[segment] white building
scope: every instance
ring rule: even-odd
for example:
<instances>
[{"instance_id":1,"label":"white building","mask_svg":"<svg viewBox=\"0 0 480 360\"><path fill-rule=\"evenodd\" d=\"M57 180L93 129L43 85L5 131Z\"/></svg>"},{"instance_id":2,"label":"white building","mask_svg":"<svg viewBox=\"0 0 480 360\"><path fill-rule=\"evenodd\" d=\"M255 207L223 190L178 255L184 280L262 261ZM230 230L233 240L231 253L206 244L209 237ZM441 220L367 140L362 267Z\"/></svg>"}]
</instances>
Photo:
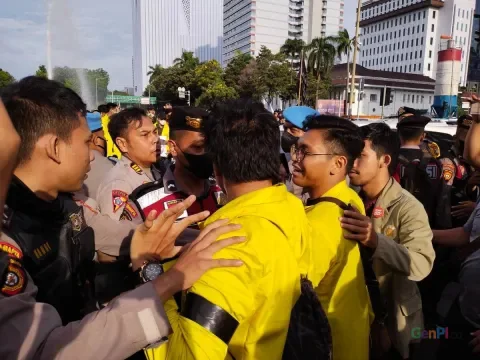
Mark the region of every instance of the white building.
<instances>
[{"instance_id":1,"label":"white building","mask_svg":"<svg viewBox=\"0 0 480 360\"><path fill-rule=\"evenodd\" d=\"M147 74L150 66L161 65L165 67L171 66L176 58L180 57L183 50L191 51L202 61L215 59L222 64L223 18L223 0L132 0L133 28L133 64L135 95L141 95L148 84L148 78Z\"/></svg>"},{"instance_id":2,"label":"white building","mask_svg":"<svg viewBox=\"0 0 480 360\"><path fill-rule=\"evenodd\" d=\"M424 75L392 72L367 69L363 66L357 65L355 80L355 102L352 106L352 115L366 118L380 118L382 113L382 104L381 97L382 91L390 92L390 104L384 106L383 113L384 117L388 117L397 114L399 107L406 106L421 110L430 111L434 98L435 80ZM334 66L331 73L332 83L332 87L330 99L338 101L338 107L342 107L345 103L347 68L345 63ZM363 93L359 102L360 80L364 83Z\"/></svg>"},{"instance_id":3,"label":"white building","mask_svg":"<svg viewBox=\"0 0 480 360\"><path fill-rule=\"evenodd\" d=\"M441 37L450 36L463 51L461 65L460 85L464 87L467 77L469 56L475 5L475 0L368 0L362 4L361 13L361 28L362 44L359 64L371 69L424 75L432 78L436 78L437 54L440 49L445 49L446 43Z\"/></svg>"},{"instance_id":4,"label":"white building","mask_svg":"<svg viewBox=\"0 0 480 360\"><path fill-rule=\"evenodd\" d=\"M286 39L303 39L307 44L314 38L324 36L337 35L339 31L343 29L343 22L344 0L224 0L223 16L224 28L223 61L225 66L234 57L236 50L255 56L259 53L261 46L265 46L274 52L278 52Z\"/></svg>"}]
</instances>

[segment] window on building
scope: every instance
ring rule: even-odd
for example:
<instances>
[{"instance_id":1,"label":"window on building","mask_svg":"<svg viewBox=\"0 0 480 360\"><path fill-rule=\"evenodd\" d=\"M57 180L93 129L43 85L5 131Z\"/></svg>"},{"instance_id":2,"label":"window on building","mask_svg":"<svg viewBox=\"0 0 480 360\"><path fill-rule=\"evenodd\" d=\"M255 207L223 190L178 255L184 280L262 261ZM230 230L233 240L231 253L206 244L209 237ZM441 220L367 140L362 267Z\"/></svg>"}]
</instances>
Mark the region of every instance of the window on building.
<instances>
[{"instance_id":1,"label":"window on building","mask_svg":"<svg viewBox=\"0 0 480 360\"><path fill-rule=\"evenodd\" d=\"M425 20L426 16L426 11L423 11L423 17Z\"/></svg>"},{"instance_id":2,"label":"window on building","mask_svg":"<svg viewBox=\"0 0 480 360\"><path fill-rule=\"evenodd\" d=\"M377 94L370 94L370 102L377 102Z\"/></svg>"},{"instance_id":3,"label":"window on building","mask_svg":"<svg viewBox=\"0 0 480 360\"><path fill-rule=\"evenodd\" d=\"M424 42L423 39L424 39L422 36L420 40L421 44L422 46Z\"/></svg>"},{"instance_id":4,"label":"window on building","mask_svg":"<svg viewBox=\"0 0 480 360\"><path fill-rule=\"evenodd\" d=\"M423 54L423 50L420 50L420 58L422 58Z\"/></svg>"},{"instance_id":5,"label":"window on building","mask_svg":"<svg viewBox=\"0 0 480 360\"><path fill-rule=\"evenodd\" d=\"M420 39L416 38L416 46L420 45L419 44L419 40Z\"/></svg>"},{"instance_id":6,"label":"window on building","mask_svg":"<svg viewBox=\"0 0 480 360\"><path fill-rule=\"evenodd\" d=\"M392 51L392 45L390 43L389 47L389 51Z\"/></svg>"},{"instance_id":7,"label":"window on building","mask_svg":"<svg viewBox=\"0 0 480 360\"><path fill-rule=\"evenodd\" d=\"M425 32L425 24L422 24L422 32Z\"/></svg>"},{"instance_id":8,"label":"window on building","mask_svg":"<svg viewBox=\"0 0 480 360\"><path fill-rule=\"evenodd\" d=\"M431 69L431 64L429 63L427 68L429 72Z\"/></svg>"},{"instance_id":9,"label":"window on building","mask_svg":"<svg viewBox=\"0 0 480 360\"><path fill-rule=\"evenodd\" d=\"M412 66L410 63L409 68L409 73L413 72L412 71Z\"/></svg>"},{"instance_id":10,"label":"window on building","mask_svg":"<svg viewBox=\"0 0 480 360\"><path fill-rule=\"evenodd\" d=\"M408 94L407 97L407 102L410 103L410 94Z\"/></svg>"},{"instance_id":11,"label":"window on building","mask_svg":"<svg viewBox=\"0 0 480 360\"><path fill-rule=\"evenodd\" d=\"M414 59L413 58L413 52L410 52L410 60Z\"/></svg>"},{"instance_id":12,"label":"window on building","mask_svg":"<svg viewBox=\"0 0 480 360\"><path fill-rule=\"evenodd\" d=\"M409 14L409 20L408 20L410 24L411 20L411 14Z\"/></svg>"},{"instance_id":13,"label":"window on building","mask_svg":"<svg viewBox=\"0 0 480 360\"><path fill-rule=\"evenodd\" d=\"M435 26L436 25L432 24L431 29L432 32L436 31L435 30Z\"/></svg>"},{"instance_id":14,"label":"window on building","mask_svg":"<svg viewBox=\"0 0 480 360\"><path fill-rule=\"evenodd\" d=\"M414 64L414 66L413 71L416 72L416 64Z\"/></svg>"},{"instance_id":15,"label":"window on building","mask_svg":"<svg viewBox=\"0 0 480 360\"><path fill-rule=\"evenodd\" d=\"M423 94L421 97L421 102L423 105L425 98L425 97Z\"/></svg>"},{"instance_id":16,"label":"window on building","mask_svg":"<svg viewBox=\"0 0 480 360\"><path fill-rule=\"evenodd\" d=\"M429 53L429 57L431 60L432 56L432 52L430 49Z\"/></svg>"},{"instance_id":17,"label":"window on building","mask_svg":"<svg viewBox=\"0 0 480 360\"><path fill-rule=\"evenodd\" d=\"M379 59L377 57L376 61L376 65L378 65Z\"/></svg>"},{"instance_id":18,"label":"window on building","mask_svg":"<svg viewBox=\"0 0 480 360\"><path fill-rule=\"evenodd\" d=\"M401 61L403 61L403 54L401 54Z\"/></svg>"},{"instance_id":19,"label":"window on building","mask_svg":"<svg viewBox=\"0 0 480 360\"><path fill-rule=\"evenodd\" d=\"M434 40L432 36L430 39L430 45L433 45L433 42Z\"/></svg>"},{"instance_id":20,"label":"window on building","mask_svg":"<svg viewBox=\"0 0 480 360\"><path fill-rule=\"evenodd\" d=\"M459 25L461 24L457 22L457 24L456 29L459 30Z\"/></svg>"},{"instance_id":21,"label":"window on building","mask_svg":"<svg viewBox=\"0 0 480 360\"><path fill-rule=\"evenodd\" d=\"M409 36L410 34L410 28L406 29L409 30L407 32Z\"/></svg>"},{"instance_id":22,"label":"window on building","mask_svg":"<svg viewBox=\"0 0 480 360\"><path fill-rule=\"evenodd\" d=\"M403 32L403 36L407 35L406 34L406 30L404 27Z\"/></svg>"},{"instance_id":23,"label":"window on building","mask_svg":"<svg viewBox=\"0 0 480 360\"><path fill-rule=\"evenodd\" d=\"M415 46L414 45L414 41L412 38L411 43L411 47Z\"/></svg>"},{"instance_id":24,"label":"window on building","mask_svg":"<svg viewBox=\"0 0 480 360\"><path fill-rule=\"evenodd\" d=\"M465 18L465 11L463 8L462 13L462 18Z\"/></svg>"},{"instance_id":25,"label":"window on building","mask_svg":"<svg viewBox=\"0 0 480 360\"><path fill-rule=\"evenodd\" d=\"M417 51L415 51L415 59L417 59Z\"/></svg>"},{"instance_id":26,"label":"window on building","mask_svg":"<svg viewBox=\"0 0 480 360\"><path fill-rule=\"evenodd\" d=\"M406 95L404 92L403 97L403 101L405 104L406 100Z\"/></svg>"},{"instance_id":27,"label":"window on building","mask_svg":"<svg viewBox=\"0 0 480 360\"><path fill-rule=\"evenodd\" d=\"M436 11L433 11L433 19L437 18L436 17Z\"/></svg>"},{"instance_id":28,"label":"window on building","mask_svg":"<svg viewBox=\"0 0 480 360\"><path fill-rule=\"evenodd\" d=\"M418 67L419 71L422 71L422 64L420 63Z\"/></svg>"},{"instance_id":29,"label":"window on building","mask_svg":"<svg viewBox=\"0 0 480 360\"><path fill-rule=\"evenodd\" d=\"M380 58L380 65L384 64L383 63L383 58Z\"/></svg>"},{"instance_id":30,"label":"window on building","mask_svg":"<svg viewBox=\"0 0 480 360\"><path fill-rule=\"evenodd\" d=\"M420 103L420 95L417 95L417 104Z\"/></svg>"},{"instance_id":31,"label":"window on building","mask_svg":"<svg viewBox=\"0 0 480 360\"><path fill-rule=\"evenodd\" d=\"M395 26L399 25L398 24L398 19L395 19Z\"/></svg>"},{"instance_id":32,"label":"window on building","mask_svg":"<svg viewBox=\"0 0 480 360\"><path fill-rule=\"evenodd\" d=\"M420 25L417 25L417 33L420 33Z\"/></svg>"},{"instance_id":33,"label":"window on building","mask_svg":"<svg viewBox=\"0 0 480 360\"><path fill-rule=\"evenodd\" d=\"M400 57L399 53L398 55L397 53L397 57L396 61L398 62Z\"/></svg>"},{"instance_id":34,"label":"window on building","mask_svg":"<svg viewBox=\"0 0 480 360\"><path fill-rule=\"evenodd\" d=\"M393 51L395 51L395 43L393 43Z\"/></svg>"}]
</instances>

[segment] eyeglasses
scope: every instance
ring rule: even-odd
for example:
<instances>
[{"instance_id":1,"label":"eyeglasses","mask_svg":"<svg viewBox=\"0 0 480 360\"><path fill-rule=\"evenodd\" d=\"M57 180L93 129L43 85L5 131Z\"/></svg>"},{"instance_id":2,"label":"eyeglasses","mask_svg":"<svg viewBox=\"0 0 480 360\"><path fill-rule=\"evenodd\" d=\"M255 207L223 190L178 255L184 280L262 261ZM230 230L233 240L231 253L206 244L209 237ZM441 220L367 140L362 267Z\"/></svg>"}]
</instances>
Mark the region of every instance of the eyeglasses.
<instances>
[{"instance_id":1,"label":"eyeglasses","mask_svg":"<svg viewBox=\"0 0 480 360\"><path fill-rule=\"evenodd\" d=\"M306 149L301 147L299 148L295 145L293 145L290 150L290 153L293 161L300 162L302 162L306 156L319 156L323 155L327 156L332 155L337 155L333 153L311 153L305 150Z\"/></svg>"}]
</instances>

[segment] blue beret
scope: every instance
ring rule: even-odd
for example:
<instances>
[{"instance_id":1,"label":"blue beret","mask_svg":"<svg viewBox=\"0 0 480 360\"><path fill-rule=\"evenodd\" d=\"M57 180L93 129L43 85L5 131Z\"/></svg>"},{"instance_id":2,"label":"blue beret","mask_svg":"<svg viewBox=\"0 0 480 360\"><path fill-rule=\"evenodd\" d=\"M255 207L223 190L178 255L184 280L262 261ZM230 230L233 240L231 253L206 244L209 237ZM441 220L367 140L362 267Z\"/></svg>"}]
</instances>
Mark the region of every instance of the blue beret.
<instances>
[{"instance_id":1,"label":"blue beret","mask_svg":"<svg viewBox=\"0 0 480 360\"><path fill-rule=\"evenodd\" d=\"M88 125L91 132L97 131L101 129L102 127L101 121L101 117L100 113L87 113L87 117L86 115Z\"/></svg>"},{"instance_id":2,"label":"blue beret","mask_svg":"<svg viewBox=\"0 0 480 360\"><path fill-rule=\"evenodd\" d=\"M318 111L306 106L293 106L284 110L283 115L286 121L288 121L295 126L301 129L305 128L304 127L304 122L308 116L312 116L321 115Z\"/></svg>"}]
</instances>

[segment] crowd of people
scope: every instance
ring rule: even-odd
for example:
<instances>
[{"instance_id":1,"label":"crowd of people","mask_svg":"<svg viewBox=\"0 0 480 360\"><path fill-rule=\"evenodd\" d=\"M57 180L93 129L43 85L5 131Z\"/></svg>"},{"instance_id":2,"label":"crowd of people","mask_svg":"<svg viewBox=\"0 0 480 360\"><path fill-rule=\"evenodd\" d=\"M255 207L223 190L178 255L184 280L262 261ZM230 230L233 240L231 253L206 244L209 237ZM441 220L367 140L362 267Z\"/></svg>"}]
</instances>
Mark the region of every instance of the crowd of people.
<instances>
[{"instance_id":1,"label":"crowd of people","mask_svg":"<svg viewBox=\"0 0 480 360\"><path fill-rule=\"evenodd\" d=\"M396 132L382 122L359 127L350 120L297 105L272 114L260 103L247 99L218 102L207 109L167 104L161 109L121 108L115 104L104 104L91 113L77 94L55 81L30 76L0 91L0 199L3 216L0 250L0 359L331 359L335 360L402 359L480 359L480 208L477 204L480 183L476 168L480 168L480 99L471 96L471 114L459 118L454 140L424 132L429 119L410 108L400 108Z\"/></svg>"}]
</instances>

